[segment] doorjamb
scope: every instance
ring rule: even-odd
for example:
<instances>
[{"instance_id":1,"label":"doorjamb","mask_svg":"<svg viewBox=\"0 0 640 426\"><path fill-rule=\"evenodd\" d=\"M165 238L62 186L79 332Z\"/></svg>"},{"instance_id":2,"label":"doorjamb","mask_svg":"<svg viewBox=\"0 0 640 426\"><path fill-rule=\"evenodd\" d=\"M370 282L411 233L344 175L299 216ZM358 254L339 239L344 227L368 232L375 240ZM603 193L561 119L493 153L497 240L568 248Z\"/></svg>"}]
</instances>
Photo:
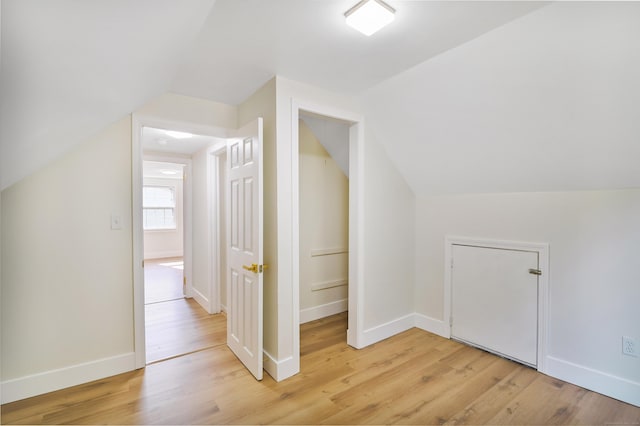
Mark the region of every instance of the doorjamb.
<instances>
[{"instance_id":1,"label":"doorjamb","mask_svg":"<svg viewBox=\"0 0 640 426\"><path fill-rule=\"evenodd\" d=\"M223 138L228 137L228 130L223 128L170 120L165 118L133 113L132 118L131 132L132 142L131 146L132 152L132 239L133 245L132 262L133 282L134 340L135 368L144 368L146 364L145 331L144 288L143 249L142 208L142 189L143 181L142 177L143 153L141 134L143 127L151 127L176 130L197 134ZM190 231L185 228L185 240ZM185 243L185 255L187 250L192 251ZM185 262L185 274L187 268Z\"/></svg>"},{"instance_id":2,"label":"doorjamb","mask_svg":"<svg viewBox=\"0 0 640 426\"><path fill-rule=\"evenodd\" d=\"M348 306L349 312L348 320L347 343L356 348L364 347L363 329L364 317L363 303L364 299L364 118L359 114L323 105L313 104L292 99L291 108L292 139L291 148L291 178L292 188L291 195L292 201L291 222L292 262L291 266L293 310L292 314L293 356L299 371L300 349L300 308L299 295L300 277L299 264L300 258L299 221L299 116L302 111L350 122L349 141L349 258Z\"/></svg>"},{"instance_id":3,"label":"doorjamb","mask_svg":"<svg viewBox=\"0 0 640 426\"><path fill-rule=\"evenodd\" d=\"M221 208L226 208L226 184L221 180L222 166L220 156L226 153L226 141L208 148L207 156L208 166L208 181L211 186L208 203L210 237L209 258L213 260L209 270L211 287L210 291L213 301L211 305L212 314L222 312L221 289L222 275L226 273L227 267L221 268L221 252L226 249L226 238L225 241L225 246L222 245L220 235L226 231L226 224L221 222ZM225 312L227 308L227 304L225 300Z\"/></svg>"},{"instance_id":4,"label":"doorjamb","mask_svg":"<svg viewBox=\"0 0 640 426\"><path fill-rule=\"evenodd\" d=\"M546 374L546 362L548 327L549 281L549 243L541 243L498 240L453 236L445 236L444 308L444 322L450 325L443 329L447 331L445 337L450 338L451 332L452 290L452 275L453 245L463 245L479 247L537 252L539 257L539 269L543 272L538 278L538 304L537 367L538 371Z\"/></svg>"}]
</instances>

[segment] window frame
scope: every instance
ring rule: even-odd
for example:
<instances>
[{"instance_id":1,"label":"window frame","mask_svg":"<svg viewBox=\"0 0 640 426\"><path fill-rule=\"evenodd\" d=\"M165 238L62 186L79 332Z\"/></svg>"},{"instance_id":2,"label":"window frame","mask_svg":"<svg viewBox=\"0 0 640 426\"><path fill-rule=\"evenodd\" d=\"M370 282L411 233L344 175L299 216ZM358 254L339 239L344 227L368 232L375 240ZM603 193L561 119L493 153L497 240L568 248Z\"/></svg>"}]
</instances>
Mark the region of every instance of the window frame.
<instances>
[{"instance_id":1,"label":"window frame","mask_svg":"<svg viewBox=\"0 0 640 426\"><path fill-rule=\"evenodd\" d=\"M149 184L143 184L142 197L142 223L144 232L154 232L173 231L177 230L178 220L177 215L177 189L175 185ZM157 188L170 190L172 195L172 204L167 206L162 205L145 205L145 188ZM148 227L146 211L156 211L160 210L164 211L169 210L172 212L173 224L167 227ZM166 224L166 217L165 222Z\"/></svg>"}]
</instances>

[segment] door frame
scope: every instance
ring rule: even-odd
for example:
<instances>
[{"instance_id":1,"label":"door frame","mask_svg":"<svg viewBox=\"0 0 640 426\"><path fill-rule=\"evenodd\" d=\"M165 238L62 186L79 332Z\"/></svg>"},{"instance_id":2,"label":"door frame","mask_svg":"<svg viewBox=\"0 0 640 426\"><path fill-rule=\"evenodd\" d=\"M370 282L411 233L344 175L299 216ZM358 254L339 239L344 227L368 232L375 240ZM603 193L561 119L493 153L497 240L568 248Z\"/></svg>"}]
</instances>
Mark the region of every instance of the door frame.
<instances>
[{"instance_id":1,"label":"door frame","mask_svg":"<svg viewBox=\"0 0 640 426\"><path fill-rule=\"evenodd\" d=\"M444 322L449 324L444 327L447 339L451 337L452 317L452 287L453 245L462 245L498 249L526 251L538 253L539 269L543 272L538 278L537 357L537 371L546 373L546 362L548 327L549 281L550 270L549 265L549 243L544 243L498 240L453 236L445 236L444 311Z\"/></svg>"},{"instance_id":2,"label":"door frame","mask_svg":"<svg viewBox=\"0 0 640 426\"><path fill-rule=\"evenodd\" d=\"M347 341L349 345L359 349L365 346L363 333L364 315L364 124L364 118L360 114L332 107L291 99L291 134L292 138L291 149L291 227L292 261L291 270L293 309L292 315L293 357L299 372L300 358L300 249L299 222L300 216L299 193L299 118L301 111L351 123L349 134L349 243L348 266L348 318Z\"/></svg>"},{"instance_id":3,"label":"door frame","mask_svg":"<svg viewBox=\"0 0 640 426\"><path fill-rule=\"evenodd\" d=\"M221 177L224 166L221 160L221 156L226 154L226 141L207 148L207 155L207 179L210 185L211 191L208 198L208 210L210 238L209 241L209 257L212 261L209 270L210 292L210 301L211 313L219 313L223 311L221 297L221 285L223 274L226 274L226 266L221 268L221 252L226 249L226 237L224 247L221 243L220 235L226 231L226 223L222 223L220 218L222 209L226 209L228 201L226 194L226 184ZM227 312L227 302L225 299L224 306Z\"/></svg>"},{"instance_id":4,"label":"door frame","mask_svg":"<svg viewBox=\"0 0 640 426\"><path fill-rule=\"evenodd\" d=\"M229 129L172 120L156 116L139 114L131 114L132 184L132 241L133 245L132 262L133 284L134 340L135 368L137 369L146 367L144 287L143 250L142 201L142 191L143 179L142 175L143 163L143 152L141 134L143 127L149 127L169 129L221 138L228 138ZM189 228L185 225L185 275L187 279L187 296L192 297L191 284L191 270L187 276L187 269L191 268L191 260L187 263L187 252L191 258L191 219L189 219ZM210 294L219 299L219 292L212 287L218 283L210 282ZM191 176L187 175L188 183L187 188L191 187ZM190 193L189 200L187 204L192 202ZM187 233L189 242L187 243ZM185 210L185 219L187 214Z\"/></svg>"}]
</instances>

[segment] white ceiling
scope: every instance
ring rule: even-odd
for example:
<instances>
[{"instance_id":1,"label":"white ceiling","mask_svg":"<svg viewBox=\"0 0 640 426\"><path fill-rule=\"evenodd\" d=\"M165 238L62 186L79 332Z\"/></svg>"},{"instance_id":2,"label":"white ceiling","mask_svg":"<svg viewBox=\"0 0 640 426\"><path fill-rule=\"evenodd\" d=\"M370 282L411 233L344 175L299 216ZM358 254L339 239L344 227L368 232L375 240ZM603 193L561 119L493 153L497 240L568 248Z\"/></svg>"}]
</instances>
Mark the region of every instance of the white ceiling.
<instances>
[{"instance_id":1,"label":"white ceiling","mask_svg":"<svg viewBox=\"0 0 640 426\"><path fill-rule=\"evenodd\" d=\"M142 131L142 146L144 152L156 152L182 154L190 156L205 148L223 140L215 137L200 135L193 135L192 137L180 139L167 134L165 130L156 128L144 127Z\"/></svg>"},{"instance_id":2,"label":"white ceiling","mask_svg":"<svg viewBox=\"0 0 640 426\"><path fill-rule=\"evenodd\" d=\"M356 0L17 0L2 0L2 38L0 140L0 185L4 188L33 172L155 97L168 91L237 105L275 74L342 93L358 95L396 75L456 46L463 45L478 36L541 7L545 3L516 1L478 2L388 0L397 10L396 21L378 33L367 38L344 24L343 14Z\"/></svg>"},{"instance_id":3,"label":"white ceiling","mask_svg":"<svg viewBox=\"0 0 640 426\"><path fill-rule=\"evenodd\" d=\"M175 179L182 180L184 166L183 164L163 162L149 161L143 161L143 177L147 178L166 179Z\"/></svg>"},{"instance_id":4,"label":"white ceiling","mask_svg":"<svg viewBox=\"0 0 640 426\"><path fill-rule=\"evenodd\" d=\"M215 0L2 0L0 98L0 187L5 188L63 154L112 123L124 117L153 98L168 91L184 54L199 31Z\"/></svg>"},{"instance_id":5,"label":"white ceiling","mask_svg":"<svg viewBox=\"0 0 640 426\"><path fill-rule=\"evenodd\" d=\"M425 1L387 0L397 10L394 23L368 38L345 24L343 14L358 0L217 0L197 40L179 69L171 88L176 93L209 99L235 105L243 101L273 76L278 75L341 93L356 94L394 75L449 49L544 5L540 2L506 1L489 2Z\"/></svg>"},{"instance_id":6,"label":"white ceiling","mask_svg":"<svg viewBox=\"0 0 640 426\"><path fill-rule=\"evenodd\" d=\"M417 195L475 193L595 190L640 187L640 112L640 2L557 2L534 12L391 78L366 92L362 97L368 136L382 144L394 164Z\"/></svg>"}]
</instances>

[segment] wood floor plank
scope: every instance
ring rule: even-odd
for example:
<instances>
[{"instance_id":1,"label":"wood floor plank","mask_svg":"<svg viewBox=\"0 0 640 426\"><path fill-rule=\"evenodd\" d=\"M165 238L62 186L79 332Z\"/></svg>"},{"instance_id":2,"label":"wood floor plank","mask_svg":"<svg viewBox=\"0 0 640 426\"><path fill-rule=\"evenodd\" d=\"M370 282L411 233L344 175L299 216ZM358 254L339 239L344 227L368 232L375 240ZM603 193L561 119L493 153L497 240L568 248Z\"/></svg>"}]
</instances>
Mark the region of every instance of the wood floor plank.
<instances>
[{"instance_id":1,"label":"wood floor plank","mask_svg":"<svg viewBox=\"0 0 640 426\"><path fill-rule=\"evenodd\" d=\"M158 362L136 371L2 406L0 416L2 424L443 424L640 424L640 408L601 395L541 374L531 369L474 348L415 329L410 330L361 350L356 350L346 345L347 314L341 314L301 326L301 373L279 383L267 375L262 382L257 382L225 345L216 345L205 350Z\"/></svg>"},{"instance_id":2,"label":"wood floor plank","mask_svg":"<svg viewBox=\"0 0 640 426\"><path fill-rule=\"evenodd\" d=\"M473 401L462 410L451 417L446 424L485 424L492 418L497 415L499 411L524 389L535 380L538 374L533 369L525 368L516 367L498 383L481 394Z\"/></svg>"},{"instance_id":3,"label":"wood floor plank","mask_svg":"<svg viewBox=\"0 0 640 426\"><path fill-rule=\"evenodd\" d=\"M155 362L160 360L211 347L226 344L226 319L224 314L209 315L194 299L183 299L174 300L152 304L145 306L146 335L146 351L147 363Z\"/></svg>"}]
</instances>

